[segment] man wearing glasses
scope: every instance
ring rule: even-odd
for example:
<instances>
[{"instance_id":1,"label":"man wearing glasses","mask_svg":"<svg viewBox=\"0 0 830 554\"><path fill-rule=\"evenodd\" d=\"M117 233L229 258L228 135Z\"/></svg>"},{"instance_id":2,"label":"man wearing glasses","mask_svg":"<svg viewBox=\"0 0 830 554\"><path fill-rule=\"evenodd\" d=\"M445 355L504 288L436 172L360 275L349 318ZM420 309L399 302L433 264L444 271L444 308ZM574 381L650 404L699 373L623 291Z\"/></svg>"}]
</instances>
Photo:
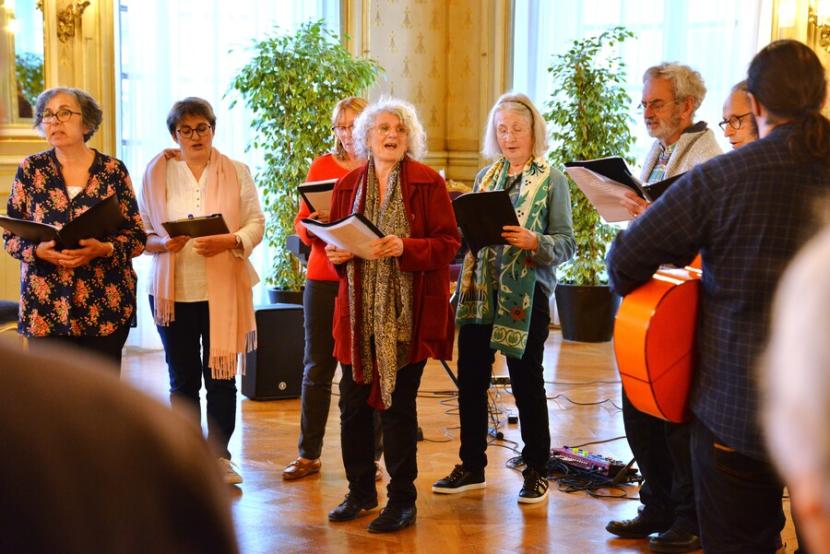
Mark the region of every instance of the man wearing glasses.
<instances>
[{"instance_id":1,"label":"man wearing glasses","mask_svg":"<svg viewBox=\"0 0 830 554\"><path fill-rule=\"evenodd\" d=\"M623 418L628 442L644 480L640 493L642 507L634 519L609 522L605 529L611 533L626 538L645 538L654 533L659 533L649 540L649 549L660 552L692 552L700 547L692 479L690 451L690 425L670 423L641 412L634 407L623 392ZM656 139L644 161L641 178L644 183L653 183L680 174L722 153L713 131L702 121L693 124L696 111L705 97L706 89L699 73L685 65L665 63L647 69L643 77L644 89L640 106L649 135ZM646 210L647 203L632 193L625 205L634 217Z\"/></svg>"},{"instance_id":2,"label":"man wearing glasses","mask_svg":"<svg viewBox=\"0 0 830 554\"><path fill-rule=\"evenodd\" d=\"M747 90L747 84L745 80L738 83L732 88L729 96L723 106L723 119L718 125L723 131L724 135L729 141L733 149L736 149L758 139L758 132L757 125L751 111L751 106Z\"/></svg>"}]
</instances>

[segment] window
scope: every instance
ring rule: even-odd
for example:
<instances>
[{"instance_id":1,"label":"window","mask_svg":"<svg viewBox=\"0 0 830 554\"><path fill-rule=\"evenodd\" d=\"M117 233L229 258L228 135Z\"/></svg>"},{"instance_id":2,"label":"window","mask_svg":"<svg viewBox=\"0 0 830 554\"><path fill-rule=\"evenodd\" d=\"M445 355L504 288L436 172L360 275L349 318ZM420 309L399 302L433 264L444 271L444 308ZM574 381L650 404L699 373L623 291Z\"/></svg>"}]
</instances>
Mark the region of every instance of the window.
<instances>
[{"instance_id":1,"label":"window","mask_svg":"<svg viewBox=\"0 0 830 554\"><path fill-rule=\"evenodd\" d=\"M513 90L527 93L542 111L553 90L547 68L551 65L554 55L565 51L574 39L597 34L612 26L622 24L637 35L626 42L619 53L626 64L628 93L632 100L630 109L636 141L634 152L636 159L642 160L653 140L647 134L635 105L641 101L642 75L647 68L665 61L676 61L690 66L701 73L707 87L707 95L695 119L706 121L720 139L722 135L716 125L722 114L722 105L733 85L745 77L746 68L759 46L768 40L769 32L759 36L760 23L769 21L768 6L761 0L738 0L731 2L711 0L587 0L576 2L568 0L514 0ZM728 141L722 140L724 151L729 148Z\"/></svg>"},{"instance_id":2,"label":"window","mask_svg":"<svg viewBox=\"0 0 830 554\"><path fill-rule=\"evenodd\" d=\"M250 44L272 31L277 24L281 32L291 32L301 23L310 19L324 18L331 29L339 30L340 0L238 0L231 2L216 0L119 0L117 26L117 96L120 100L118 128L119 140L118 156L127 166L138 191L146 164L164 148L176 147L166 127L166 116L175 101L190 96L202 97L210 102L216 114L217 124L214 146L229 157L245 162L255 174L262 156L261 152L244 152L251 136L250 117L241 101L231 111L228 99L223 98L234 75L250 58ZM139 277L139 329L132 333L128 345L152 348L161 348L147 301L146 282L150 258L143 255L134 261ZM251 258L261 276L266 275L264 247L260 246ZM254 290L255 301L262 299L262 292Z\"/></svg>"}]
</instances>

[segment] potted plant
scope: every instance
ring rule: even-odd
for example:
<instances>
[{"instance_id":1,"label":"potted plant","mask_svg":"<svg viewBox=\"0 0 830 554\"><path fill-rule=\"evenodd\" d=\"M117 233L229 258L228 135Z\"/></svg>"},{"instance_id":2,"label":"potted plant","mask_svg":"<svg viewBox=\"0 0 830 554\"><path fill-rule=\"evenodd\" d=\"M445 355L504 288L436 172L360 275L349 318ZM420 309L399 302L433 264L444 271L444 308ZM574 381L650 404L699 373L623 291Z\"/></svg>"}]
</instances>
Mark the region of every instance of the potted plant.
<instances>
[{"instance_id":1,"label":"potted plant","mask_svg":"<svg viewBox=\"0 0 830 554\"><path fill-rule=\"evenodd\" d=\"M568 161L592 159L615 155L622 156L631 165L630 150L634 140L629 128L633 121L628 112L631 101L624 88L625 76L624 65L619 56L609 55L610 49L635 35L623 27L614 27L596 36L575 40L568 51L556 56L548 71L555 83L553 96L546 104L545 119L551 123L552 148L548 156L554 166L562 167ZM620 299L608 288L605 255L617 229L601 220L597 212L573 181L569 179L576 250L574 257L561 268L555 293L564 339L597 342L610 340L613 330L613 319Z\"/></svg>"},{"instance_id":2,"label":"potted plant","mask_svg":"<svg viewBox=\"0 0 830 554\"><path fill-rule=\"evenodd\" d=\"M303 182L312 159L331 147L330 117L335 104L343 98L359 94L373 83L381 67L371 60L355 58L343 47L336 34L327 28L323 19L302 24L294 34L274 33L253 44L254 56L233 79L230 90L243 99L253 116L251 124L256 134L247 147L263 151L264 165L257 170L256 181L263 195L266 224L265 240L271 250L273 264L265 283L278 290L294 292L293 300L302 303L300 291L304 282L303 270L299 260L286 249L286 238L293 233L293 223L298 204L297 186ZM231 107L237 102L234 97Z\"/></svg>"}]
</instances>

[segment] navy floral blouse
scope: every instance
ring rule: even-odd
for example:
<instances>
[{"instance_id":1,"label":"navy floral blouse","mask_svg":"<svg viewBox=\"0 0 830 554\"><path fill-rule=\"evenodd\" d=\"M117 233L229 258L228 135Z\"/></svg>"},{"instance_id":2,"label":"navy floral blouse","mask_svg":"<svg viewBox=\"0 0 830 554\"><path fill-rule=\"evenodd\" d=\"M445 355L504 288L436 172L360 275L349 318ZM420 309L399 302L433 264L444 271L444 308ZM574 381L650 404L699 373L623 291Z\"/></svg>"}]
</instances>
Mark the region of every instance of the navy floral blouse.
<instances>
[{"instance_id":1,"label":"navy floral blouse","mask_svg":"<svg viewBox=\"0 0 830 554\"><path fill-rule=\"evenodd\" d=\"M132 258L143 253L146 238L129 175L122 162L96 151L87 186L70 201L57 157L53 149L27 157L18 168L7 206L7 214L12 217L46 223L60 227L108 196L116 194L126 222L118 232L102 240L114 244L113 256L95 258L89 264L73 269L60 267L35 257L36 244L6 231L3 235L6 250L21 262L21 299L19 332L28 336L106 336L132 321L136 306L136 275L132 266Z\"/></svg>"}]
</instances>

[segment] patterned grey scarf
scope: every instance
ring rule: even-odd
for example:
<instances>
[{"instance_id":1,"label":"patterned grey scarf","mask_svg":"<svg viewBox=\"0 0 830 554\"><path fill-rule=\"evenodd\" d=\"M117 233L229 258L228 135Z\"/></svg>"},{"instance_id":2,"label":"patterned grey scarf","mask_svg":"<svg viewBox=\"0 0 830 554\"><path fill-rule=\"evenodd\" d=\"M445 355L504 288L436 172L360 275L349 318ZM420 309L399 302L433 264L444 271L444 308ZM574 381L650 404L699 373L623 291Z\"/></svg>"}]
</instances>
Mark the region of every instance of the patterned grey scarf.
<instances>
[{"instance_id":1,"label":"patterned grey scarf","mask_svg":"<svg viewBox=\"0 0 830 554\"><path fill-rule=\"evenodd\" d=\"M379 379L380 398L385 409L391 406L391 397L395 387L397 370L409 364L412 333L413 282L411 273L401 272L395 257L373 260L354 259L348 263L347 270L352 341L353 376L355 382L372 383L375 378ZM379 192L380 184L375 176L374 162L370 160L365 181L361 182L356 193L352 213L358 212L364 196L365 200L363 214L385 234L393 234L402 238L410 235L409 219L403 201L400 180L400 161L391 171L387 181L382 204Z\"/></svg>"}]
</instances>

